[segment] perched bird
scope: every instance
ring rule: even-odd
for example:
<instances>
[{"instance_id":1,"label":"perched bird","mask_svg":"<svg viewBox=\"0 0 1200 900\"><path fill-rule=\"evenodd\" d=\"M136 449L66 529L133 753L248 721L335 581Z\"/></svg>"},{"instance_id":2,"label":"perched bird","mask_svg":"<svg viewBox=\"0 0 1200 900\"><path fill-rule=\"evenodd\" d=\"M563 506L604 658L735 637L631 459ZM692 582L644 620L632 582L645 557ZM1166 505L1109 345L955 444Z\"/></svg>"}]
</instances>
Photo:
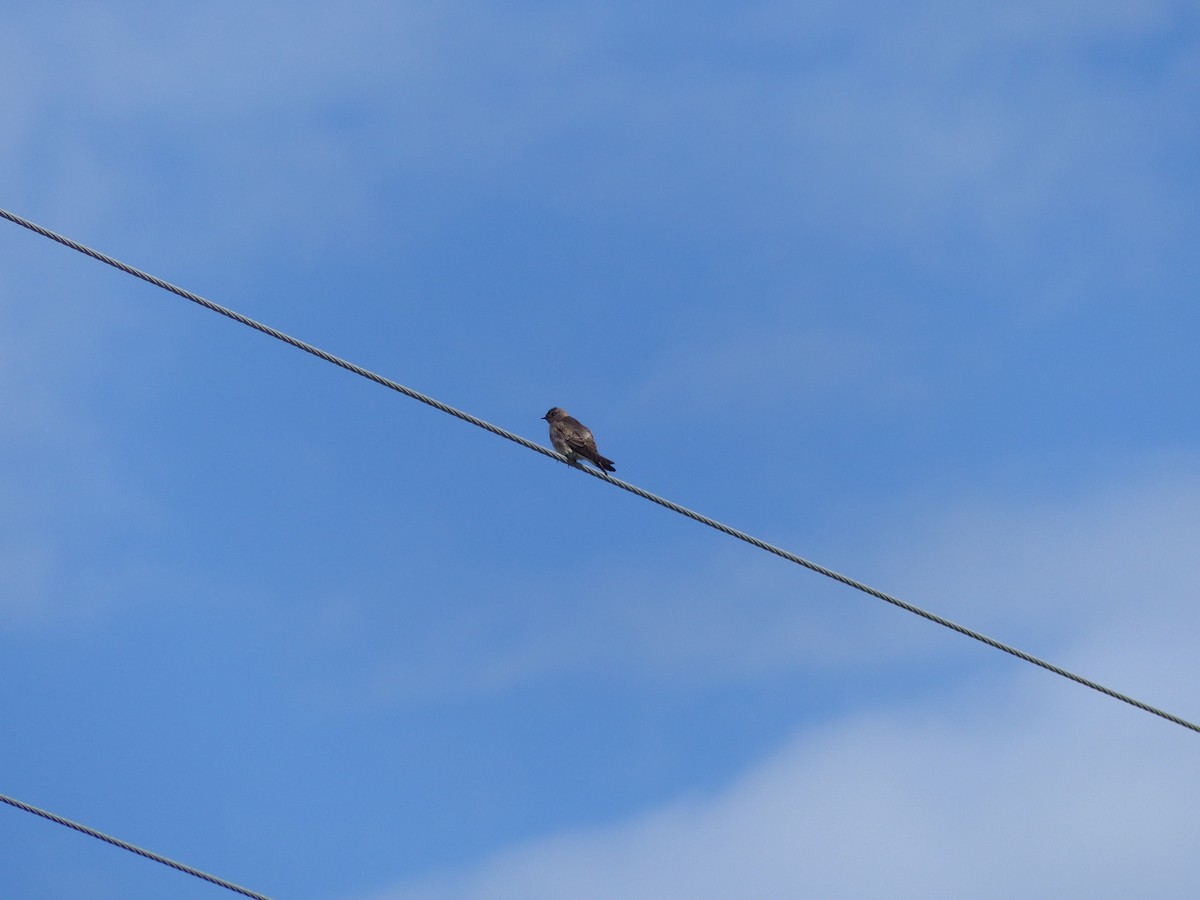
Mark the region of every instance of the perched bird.
<instances>
[{"instance_id":1,"label":"perched bird","mask_svg":"<svg viewBox=\"0 0 1200 900\"><path fill-rule=\"evenodd\" d=\"M576 464L576 460L580 458L586 459L605 472L616 471L613 462L598 453L595 440L590 430L557 406L550 409L543 419L548 422L551 442L556 450L567 457L571 464Z\"/></svg>"}]
</instances>

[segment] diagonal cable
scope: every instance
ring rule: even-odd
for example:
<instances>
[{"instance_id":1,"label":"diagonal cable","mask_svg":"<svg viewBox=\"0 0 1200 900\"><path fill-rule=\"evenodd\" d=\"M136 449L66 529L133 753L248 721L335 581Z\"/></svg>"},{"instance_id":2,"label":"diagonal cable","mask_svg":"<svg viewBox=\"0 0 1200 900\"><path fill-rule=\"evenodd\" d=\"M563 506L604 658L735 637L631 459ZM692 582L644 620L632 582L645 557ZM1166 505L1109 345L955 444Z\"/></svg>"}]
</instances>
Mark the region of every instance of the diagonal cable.
<instances>
[{"instance_id":1,"label":"diagonal cable","mask_svg":"<svg viewBox=\"0 0 1200 900\"><path fill-rule=\"evenodd\" d=\"M579 470L672 511L824 576L1067 679L1200 734L1199 725L1119 692L853 579L612 476L589 468L574 466ZM83 245L0 208L0 216L34 232L270 336L324 360L543 455L567 463L567 459L556 452L421 393L326 352L318 348Z\"/></svg>"},{"instance_id":2,"label":"diagonal cable","mask_svg":"<svg viewBox=\"0 0 1200 900\"><path fill-rule=\"evenodd\" d=\"M254 900L270 900L270 898L243 887L111 836L89 827L10 797L0 794L0 801L16 808L39 816L143 857L162 864Z\"/></svg>"}]
</instances>

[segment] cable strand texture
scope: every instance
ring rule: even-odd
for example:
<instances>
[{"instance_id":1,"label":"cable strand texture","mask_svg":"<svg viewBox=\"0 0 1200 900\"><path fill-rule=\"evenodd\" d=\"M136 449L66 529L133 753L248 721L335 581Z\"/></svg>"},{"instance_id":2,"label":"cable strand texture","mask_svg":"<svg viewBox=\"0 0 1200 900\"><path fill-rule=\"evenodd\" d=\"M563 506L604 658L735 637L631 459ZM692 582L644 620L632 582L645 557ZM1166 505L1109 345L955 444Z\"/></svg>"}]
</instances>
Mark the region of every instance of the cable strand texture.
<instances>
[{"instance_id":1,"label":"cable strand texture","mask_svg":"<svg viewBox=\"0 0 1200 900\"><path fill-rule=\"evenodd\" d=\"M0 794L0 801L16 808L44 818L115 846L244 896L258 900L270 900L270 898L187 865L152 852L55 814L7 796Z\"/></svg>"},{"instance_id":2,"label":"cable strand texture","mask_svg":"<svg viewBox=\"0 0 1200 900\"><path fill-rule=\"evenodd\" d=\"M1200 726L1050 663L1032 655L775 546L608 474L580 466L572 466L577 470L610 483L637 496L859 591L1074 682L1200 734ZM556 452L421 393L326 352L318 348L85 246L0 208L1 216L36 233L308 353L545 456L567 463L567 459Z\"/></svg>"}]
</instances>

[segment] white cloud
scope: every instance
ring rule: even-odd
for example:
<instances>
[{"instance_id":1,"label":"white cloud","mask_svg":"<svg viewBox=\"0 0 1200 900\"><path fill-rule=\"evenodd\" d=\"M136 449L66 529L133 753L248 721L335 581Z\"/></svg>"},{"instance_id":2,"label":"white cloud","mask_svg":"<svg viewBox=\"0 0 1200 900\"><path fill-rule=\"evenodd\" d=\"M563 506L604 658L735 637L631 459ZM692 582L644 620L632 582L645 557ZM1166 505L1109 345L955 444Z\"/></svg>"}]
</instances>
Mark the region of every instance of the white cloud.
<instances>
[{"instance_id":1,"label":"white cloud","mask_svg":"<svg viewBox=\"0 0 1200 900\"><path fill-rule=\"evenodd\" d=\"M1193 845L1193 811L1200 799L1194 768L1200 736L1021 662L1009 661L940 688L916 687L892 705L809 728L712 795L685 797L624 821L552 835L501 851L458 872L437 873L374 895L375 900L465 900L477 897L833 897L1190 896L1200 869ZM1194 467L1178 460L1154 477L1068 502L950 516L922 551L919 536L883 565L914 573L897 577L912 587L940 585L935 611L962 592L965 625L1004 624L1007 637L1033 634L1053 649L1050 660L1189 719L1200 718L1193 636L1200 623L1192 589L1200 576L1192 542L1200 490ZM774 658L773 643L812 666L812 650L828 635L788 634L776 618L748 631L744 619L764 613L760 598L742 597L702 629L691 625L680 603L622 624L629 632L644 629L639 649L627 643L621 663L679 665L729 674L729 661L754 649ZM889 635L851 632L854 640L816 664L866 663L887 644ZM919 649L926 663L946 651L947 642L934 642ZM967 645L997 661L995 650Z\"/></svg>"},{"instance_id":2,"label":"white cloud","mask_svg":"<svg viewBox=\"0 0 1200 900\"><path fill-rule=\"evenodd\" d=\"M666 351L640 385L634 402L643 407L665 406L678 416L710 416L719 409L723 418L741 416L759 418L780 407L805 410L807 415L821 415L833 412L889 419L903 409L905 417L915 415L930 398L933 387L923 379L917 359L906 359L904 340L867 328L853 330L824 327L757 327L753 325L704 337Z\"/></svg>"},{"instance_id":3,"label":"white cloud","mask_svg":"<svg viewBox=\"0 0 1200 900\"><path fill-rule=\"evenodd\" d=\"M1095 301L1076 283L1083 279L1093 290L1144 269L1148 260L1165 260L1161 246L1175 244L1178 218L1187 214L1162 153L1192 128L1175 115L1194 77L1195 53L1180 48L1157 55L1151 49L1179 30L1171 3L1107 3L1097 8L1069 1L1049 4L881 7L863 21L824 14L815 29L844 51L784 91L773 113L779 121L781 157L794 161L783 173L796 197L831 231L857 235L862 245L904 246L908 261L951 267L963 252L963 240L979 242L997 262L995 271L977 273L982 287L1032 268L1048 287L1075 288L1082 296L1064 299L1048 288L1011 297L1012 304L1039 310L1052 299L1064 304ZM764 16L758 37L784 46L808 24L781 7ZM1097 267L1097 241L1112 249ZM1086 247L1071 237L1074 232L1087 233Z\"/></svg>"},{"instance_id":4,"label":"white cloud","mask_svg":"<svg viewBox=\"0 0 1200 900\"><path fill-rule=\"evenodd\" d=\"M567 603L555 572L537 580L512 577L457 589L454 611L429 620L409 610L406 628L389 629L387 641L377 639L379 608L369 614L345 596L312 605L298 639L313 646L334 640L347 649L354 668L340 671L315 690L319 702L337 708L432 702L448 697L499 695L535 682L576 676L628 686L653 682L700 690L713 685L750 684L797 672L813 673L895 669L916 658L964 655L962 647L926 626L906 630L905 640L896 640L897 614L877 601L800 568L737 547L715 550L683 576L668 565L623 563L601 572L561 574L572 586Z\"/></svg>"},{"instance_id":5,"label":"white cloud","mask_svg":"<svg viewBox=\"0 0 1200 900\"><path fill-rule=\"evenodd\" d=\"M511 580L501 601L493 587L463 588L453 616L398 631L396 641L383 645L370 639L372 615L347 613L341 600L339 641L354 647L355 666L321 689L337 697L335 705L427 702L437 697L499 694L531 682L573 675L624 683L664 683L699 688L716 684L750 684L796 672L820 676L890 672L902 680L912 668L950 661L963 672L1003 666L998 652L813 573L730 546L711 553L682 577L673 565L624 564L599 573L573 572L570 603L564 603L553 572L538 580ZM1200 477L1192 460L1158 460L1159 471L1129 484L1100 489L1090 496L1017 504L969 502L950 508L908 514L904 522L880 522L877 532L854 537L855 566L844 573L1024 651L1154 703L1190 702L1168 689L1189 679L1163 657L1147 651L1175 634L1200 630L1200 610L1190 601L1200 568L1190 540L1200 503ZM1083 641L1105 642L1109 651L1089 667L1075 648Z\"/></svg>"},{"instance_id":6,"label":"white cloud","mask_svg":"<svg viewBox=\"0 0 1200 900\"><path fill-rule=\"evenodd\" d=\"M112 351L114 336L127 320L126 311L77 302L91 271L88 266L53 266L67 250L45 243L28 248L36 239L4 221L5 238L26 252L14 252L0 276L0 405L4 416L0 448L0 629L81 626L125 603L133 589L153 579L144 565L121 556L140 523L152 521L153 503L131 487L104 421L104 394L95 390L123 361Z\"/></svg>"},{"instance_id":7,"label":"white cloud","mask_svg":"<svg viewBox=\"0 0 1200 900\"><path fill-rule=\"evenodd\" d=\"M1090 489L1091 493L1035 501L1019 498L963 501L957 508L924 514L921 523L902 532L887 552L885 565L899 594L926 598L930 606L988 627L1012 631L1032 626L1045 635L1105 634L1142 620L1163 629L1182 619L1200 626L1200 610L1187 600L1200 576L1200 565L1193 542L1200 502L1200 470L1194 455L1151 454L1126 460L1137 472Z\"/></svg>"},{"instance_id":8,"label":"white cloud","mask_svg":"<svg viewBox=\"0 0 1200 900\"><path fill-rule=\"evenodd\" d=\"M34 177L60 205L93 197L97 220L115 204L206 223L231 246L260 247L264 238L328 244L338 233L369 240L372 226L386 220L395 241L402 207L423 182L438 181L438 203L418 203L412 218L427 230L457 205L516 190L579 213L613 212L681 230L717 227L751 232L771 216L870 246L895 243L943 263L958 252L950 236L974 231L1009 256L1029 257L1045 250L1044 217L1086 214L1144 262L1171 233L1159 213L1185 209L1145 146L1173 122L1191 81L1167 72L1135 87L1098 84L1078 53L1094 41L1152 37L1171 23L1167 4L1102 4L1092 20L1066 2L1012 9L980 5L959 16L934 3L906 15L880 7L864 18L841 7L796 14L760 5L710 26L694 24L664 51L670 64L652 65L638 49L637 26L616 15L545 10L496 12L463 4L254 7L226 3L138 17L88 5L51 20L31 12L8 21L8 33L41 50L6 104L15 114L4 145ZM1068 259L1056 281L1069 291L1087 271ZM1124 228L1132 209L1140 227Z\"/></svg>"},{"instance_id":9,"label":"white cloud","mask_svg":"<svg viewBox=\"0 0 1200 900\"><path fill-rule=\"evenodd\" d=\"M1200 793L1193 776L1197 736L1066 686L1050 686L1042 673L1023 673L992 685L966 684L955 697L838 722L803 733L714 796L686 798L623 823L551 837L506 850L466 872L437 875L374 895L375 900L464 900L468 898L615 897L898 897L1127 896L1189 897L1200 868L1194 852L1192 814Z\"/></svg>"}]
</instances>

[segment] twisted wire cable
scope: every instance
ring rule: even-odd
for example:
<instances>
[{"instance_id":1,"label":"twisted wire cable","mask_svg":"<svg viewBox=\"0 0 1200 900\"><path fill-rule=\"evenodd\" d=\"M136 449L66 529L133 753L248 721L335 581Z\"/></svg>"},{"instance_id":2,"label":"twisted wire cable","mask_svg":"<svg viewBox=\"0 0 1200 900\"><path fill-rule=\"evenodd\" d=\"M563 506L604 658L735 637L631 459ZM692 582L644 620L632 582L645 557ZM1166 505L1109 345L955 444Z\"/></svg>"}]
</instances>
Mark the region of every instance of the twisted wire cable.
<instances>
[{"instance_id":1,"label":"twisted wire cable","mask_svg":"<svg viewBox=\"0 0 1200 900\"><path fill-rule=\"evenodd\" d=\"M268 897L190 866L149 851L81 824L0 793L0 801L16 808L39 816L138 855L244 896L258 900L271 900Z\"/></svg>"},{"instance_id":2,"label":"twisted wire cable","mask_svg":"<svg viewBox=\"0 0 1200 900\"><path fill-rule=\"evenodd\" d=\"M784 559L1038 667L1192 731L1200 733L1199 725L1083 677L1037 657L813 562L605 473L577 465L572 466L579 471L600 479L642 498ZM419 392L337 357L309 344L85 246L0 208L0 216L43 236L308 353L543 455L570 464L565 456Z\"/></svg>"}]
</instances>

